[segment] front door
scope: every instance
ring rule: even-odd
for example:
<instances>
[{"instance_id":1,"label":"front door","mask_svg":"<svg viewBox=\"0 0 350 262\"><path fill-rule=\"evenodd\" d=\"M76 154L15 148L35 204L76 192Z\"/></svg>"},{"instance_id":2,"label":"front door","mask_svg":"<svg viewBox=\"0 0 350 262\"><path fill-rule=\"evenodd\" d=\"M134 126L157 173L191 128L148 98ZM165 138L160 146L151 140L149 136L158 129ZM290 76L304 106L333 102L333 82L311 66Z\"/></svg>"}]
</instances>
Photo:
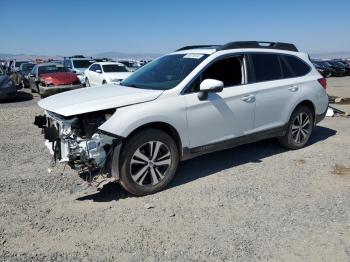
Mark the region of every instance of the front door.
<instances>
[{"instance_id":1,"label":"front door","mask_svg":"<svg viewBox=\"0 0 350 262\"><path fill-rule=\"evenodd\" d=\"M250 133L254 125L255 101L253 90L245 84L245 70L242 56L237 56L233 57L225 58L214 63L204 70L202 74L191 84L189 93L185 94L185 98L187 110L188 131L191 148L215 143L239 137ZM202 101L198 98L199 83L205 79L215 79L224 82L224 88L222 92L218 93L209 93L207 99Z\"/></svg>"}]
</instances>

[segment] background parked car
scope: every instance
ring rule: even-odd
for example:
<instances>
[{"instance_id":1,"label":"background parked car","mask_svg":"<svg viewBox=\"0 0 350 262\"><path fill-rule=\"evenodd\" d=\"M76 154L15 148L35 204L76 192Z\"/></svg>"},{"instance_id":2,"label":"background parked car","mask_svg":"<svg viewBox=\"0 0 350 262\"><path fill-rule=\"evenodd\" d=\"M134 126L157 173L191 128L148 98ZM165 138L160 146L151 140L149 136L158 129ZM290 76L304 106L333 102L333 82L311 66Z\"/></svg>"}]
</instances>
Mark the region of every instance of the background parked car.
<instances>
[{"instance_id":1,"label":"background parked car","mask_svg":"<svg viewBox=\"0 0 350 262\"><path fill-rule=\"evenodd\" d=\"M346 66L346 67L350 67L350 61L345 59L333 59L334 61L339 62Z\"/></svg>"},{"instance_id":2,"label":"background parked car","mask_svg":"<svg viewBox=\"0 0 350 262\"><path fill-rule=\"evenodd\" d=\"M16 86L20 86L23 88L28 87L29 85L29 80L28 82L29 75L31 71L35 65L34 63L22 63L19 68L19 70L15 71L12 75L12 79L14 83Z\"/></svg>"},{"instance_id":3,"label":"background parked car","mask_svg":"<svg viewBox=\"0 0 350 262\"><path fill-rule=\"evenodd\" d=\"M18 60L20 61L15 60L14 61L11 65L10 69L10 73L12 73L12 74L18 71L21 65L21 64L25 63L29 63L32 61L26 60Z\"/></svg>"},{"instance_id":4,"label":"background parked car","mask_svg":"<svg viewBox=\"0 0 350 262\"><path fill-rule=\"evenodd\" d=\"M99 63L95 63L90 66L85 72L85 82L86 86L93 86L106 84L111 83L119 83L133 73L122 63L110 62L101 62Z\"/></svg>"},{"instance_id":5,"label":"background parked car","mask_svg":"<svg viewBox=\"0 0 350 262\"><path fill-rule=\"evenodd\" d=\"M72 72L76 74L81 82L82 83L84 84L85 79L84 74L85 70L92 64L95 62L91 57L89 58L84 57L84 56L77 55L75 56L69 57L65 57L63 63L63 65L67 68Z\"/></svg>"},{"instance_id":6,"label":"background parked car","mask_svg":"<svg viewBox=\"0 0 350 262\"><path fill-rule=\"evenodd\" d=\"M35 65L32 70L29 78L29 82L30 88L32 92L37 92L41 97L45 97L57 93L80 88L83 86L77 76L67 68L61 65L50 63Z\"/></svg>"},{"instance_id":7,"label":"background parked car","mask_svg":"<svg viewBox=\"0 0 350 262\"><path fill-rule=\"evenodd\" d=\"M12 65L13 64L15 60L14 59L10 59L6 61L5 66L5 73L9 74L11 73L11 69Z\"/></svg>"},{"instance_id":8,"label":"background parked car","mask_svg":"<svg viewBox=\"0 0 350 262\"><path fill-rule=\"evenodd\" d=\"M327 60L326 63L330 64L336 71L336 75L334 76L345 76L349 74L349 72L346 67L339 63L332 60Z\"/></svg>"},{"instance_id":9,"label":"background parked car","mask_svg":"<svg viewBox=\"0 0 350 262\"><path fill-rule=\"evenodd\" d=\"M320 62L318 61L312 61L312 63L313 63L315 67L318 71L323 77L330 77L332 75L331 71L329 67L327 67Z\"/></svg>"},{"instance_id":10,"label":"background parked car","mask_svg":"<svg viewBox=\"0 0 350 262\"><path fill-rule=\"evenodd\" d=\"M121 63L128 67L130 70L131 71L133 72L137 70L137 69L141 67L141 65L138 61L130 60L118 60L117 62Z\"/></svg>"},{"instance_id":11,"label":"background parked car","mask_svg":"<svg viewBox=\"0 0 350 262\"><path fill-rule=\"evenodd\" d=\"M347 73L347 75L350 75L350 64L345 60L337 59L332 60L339 65L344 67L346 69Z\"/></svg>"},{"instance_id":12,"label":"background parked car","mask_svg":"<svg viewBox=\"0 0 350 262\"><path fill-rule=\"evenodd\" d=\"M5 72L1 67L0 69L0 101L4 101L8 100L15 99L17 95L17 89L13 83L13 82L11 79Z\"/></svg>"}]
</instances>

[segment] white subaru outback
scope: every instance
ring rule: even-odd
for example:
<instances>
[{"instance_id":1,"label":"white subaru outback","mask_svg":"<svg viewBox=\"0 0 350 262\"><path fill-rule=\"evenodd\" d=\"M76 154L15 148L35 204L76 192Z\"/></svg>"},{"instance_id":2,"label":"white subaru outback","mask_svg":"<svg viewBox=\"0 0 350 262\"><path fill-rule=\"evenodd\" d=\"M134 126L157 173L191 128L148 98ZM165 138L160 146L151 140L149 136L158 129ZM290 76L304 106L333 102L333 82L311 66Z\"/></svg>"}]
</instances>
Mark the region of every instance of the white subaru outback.
<instances>
[{"instance_id":1,"label":"white subaru outback","mask_svg":"<svg viewBox=\"0 0 350 262\"><path fill-rule=\"evenodd\" d=\"M299 149L307 143L316 124L324 118L328 105L328 97L326 91L326 80L319 74L305 53L300 53L293 44L249 41L250 42L234 42L223 45L188 46L161 57L138 70L118 85L108 85L71 91L49 97L40 101L39 106L45 110L45 115L35 117L35 124L43 129L47 145L55 161L66 162L74 170L90 172L93 184L100 186L108 182L117 181L129 192L136 195L144 195L156 192L164 188L174 177L179 161L186 160L203 154L276 136L282 145L291 149Z\"/></svg>"}]
</instances>

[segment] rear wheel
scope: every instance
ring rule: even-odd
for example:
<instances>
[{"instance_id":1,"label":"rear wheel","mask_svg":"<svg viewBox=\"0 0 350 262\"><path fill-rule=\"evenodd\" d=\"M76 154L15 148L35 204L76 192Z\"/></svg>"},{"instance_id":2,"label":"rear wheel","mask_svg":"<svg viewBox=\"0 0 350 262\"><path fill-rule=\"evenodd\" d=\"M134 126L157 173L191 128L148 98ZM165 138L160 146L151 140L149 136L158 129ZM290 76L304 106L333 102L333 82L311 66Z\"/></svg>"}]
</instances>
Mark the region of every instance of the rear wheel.
<instances>
[{"instance_id":1,"label":"rear wheel","mask_svg":"<svg viewBox=\"0 0 350 262\"><path fill-rule=\"evenodd\" d=\"M90 87L90 83L87 77L85 80L85 83L86 87Z\"/></svg>"},{"instance_id":2,"label":"rear wheel","mask_svg":"<svg viewBox=\"0 0 350 262\"><path fill-rule=\"evenodd\" d=\"M295 109L292 115L288 124L287 132L286 132L285 136L278 138L281 145L290 149L298 149L303 147L308 141L310 137L313 130L314 123L314 119L312 111L308 107L304 106L300 106Z\"/></svg>"},{"instance_id":3,"label":"rear wheel","mask_svg":"<svg viewBox=\"0 0 350 262\"><path fill-rule=\"evenodd\" d=\"M103 80L102 84L104 85L107 84L106 80Z\"/></svg>"},{"instance_id":4,"label":"rear wheel","mask_svg":"<svg viewBox=\"0 0 350 262\"><path fill-rule=\"evenodd\" d=\"M177 147L173 139L165 132L155 129L145 129L128 139L122 149L120 157L120 184L130 193L140 196L154 193L159 191L166 187L173 178L177 169L178 159L178 152Z\"/></svg>"}]
</instances>

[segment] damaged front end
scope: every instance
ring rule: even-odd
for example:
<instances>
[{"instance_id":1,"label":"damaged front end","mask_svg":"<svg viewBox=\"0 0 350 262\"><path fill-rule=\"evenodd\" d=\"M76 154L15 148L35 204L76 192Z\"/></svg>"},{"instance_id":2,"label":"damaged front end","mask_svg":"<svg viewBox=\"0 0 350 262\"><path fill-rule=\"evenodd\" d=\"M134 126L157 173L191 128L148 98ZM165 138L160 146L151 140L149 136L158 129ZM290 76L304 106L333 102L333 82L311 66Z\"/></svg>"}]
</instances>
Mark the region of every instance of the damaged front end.
<instances>
[{"instance_id":1,"label":"damaged front end","mask_svg":"<svg viewBox=\"0 0 350 262\"><path fill-rule=\"evenodd\" d=\"M40 115L35 117L34 124L42 129L45 139L45 145L50 151L53 157L53 166L57 161L66 163L73 169L81 173L85 172L89 173L89 182L99 187L109 182L119 180L115 171L112 177L112 172L106 163L113 157L119 153L121 141L120 137L108 134L98 129L116 110L104 110L104 111L82 114L77 116L65 117L46 110L45 115Z\"/></svg>"}]
</instances>

